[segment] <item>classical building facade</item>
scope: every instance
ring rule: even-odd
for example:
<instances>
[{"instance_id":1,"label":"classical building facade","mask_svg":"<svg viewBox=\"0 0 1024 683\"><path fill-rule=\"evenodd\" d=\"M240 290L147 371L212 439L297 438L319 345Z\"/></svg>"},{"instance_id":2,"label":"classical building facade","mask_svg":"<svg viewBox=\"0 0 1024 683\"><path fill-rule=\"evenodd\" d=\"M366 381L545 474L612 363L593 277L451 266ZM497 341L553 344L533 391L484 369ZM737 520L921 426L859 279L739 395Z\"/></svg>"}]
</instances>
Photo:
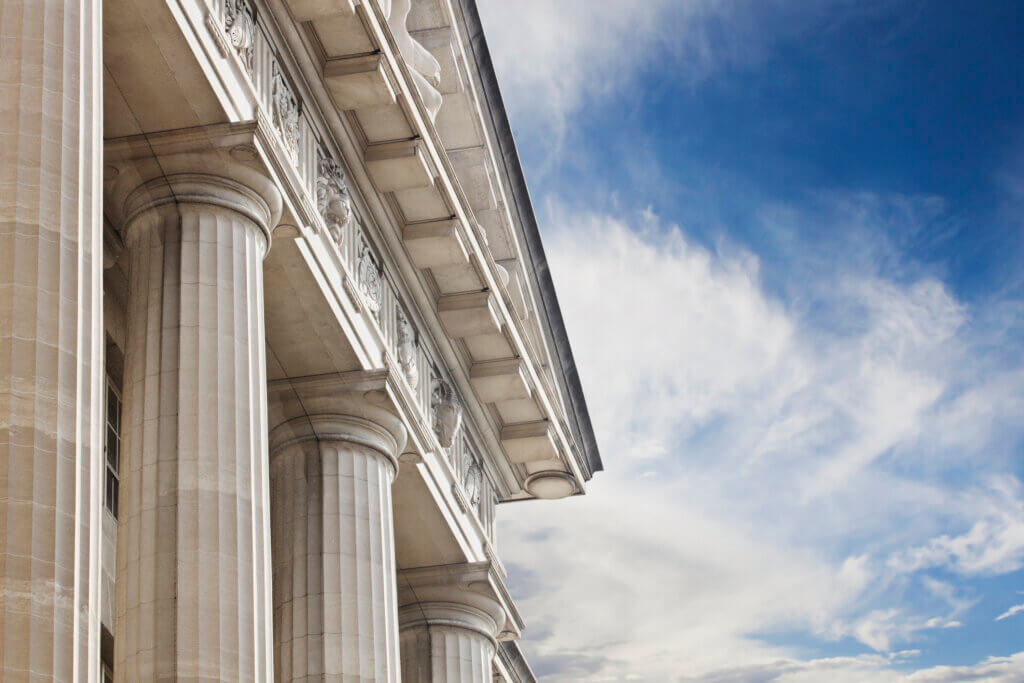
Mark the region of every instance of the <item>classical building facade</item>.
<instances>
[{"instance_id":1,"label":"classical building facade","mask_svg":"<svg viewBox=\"0 0 1024 683\"><path fill-rule=\"evenodd\" d=\"M0 680L119 681L525 681L533 678L516 644L524 623L505 587L494 522L498 504L581 494L601 464L521 169L473 0L0 0Z\"/></svg>"}]
</instances>

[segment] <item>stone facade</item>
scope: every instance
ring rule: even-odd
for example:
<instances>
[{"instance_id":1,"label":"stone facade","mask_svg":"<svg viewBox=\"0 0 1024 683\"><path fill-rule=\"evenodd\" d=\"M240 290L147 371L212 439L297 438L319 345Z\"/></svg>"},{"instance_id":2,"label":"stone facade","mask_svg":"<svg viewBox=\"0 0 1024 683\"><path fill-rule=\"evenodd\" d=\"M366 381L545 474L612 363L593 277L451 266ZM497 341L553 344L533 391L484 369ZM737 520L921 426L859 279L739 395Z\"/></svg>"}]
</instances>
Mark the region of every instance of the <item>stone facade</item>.
<instances>
[{"instance_id":1,"label":"stone facade","mask_svg":"<svg viewBox=\"0 0 1024 683\"><path fill-rule=\"evenodd\" d=\"M522 681L533 678L516 644L524 623L506 590L494 527L499 503L580 494L601 464L473 0L0 0L0 344L0 676L1 680Z\"/></svg>"}]
</instances>

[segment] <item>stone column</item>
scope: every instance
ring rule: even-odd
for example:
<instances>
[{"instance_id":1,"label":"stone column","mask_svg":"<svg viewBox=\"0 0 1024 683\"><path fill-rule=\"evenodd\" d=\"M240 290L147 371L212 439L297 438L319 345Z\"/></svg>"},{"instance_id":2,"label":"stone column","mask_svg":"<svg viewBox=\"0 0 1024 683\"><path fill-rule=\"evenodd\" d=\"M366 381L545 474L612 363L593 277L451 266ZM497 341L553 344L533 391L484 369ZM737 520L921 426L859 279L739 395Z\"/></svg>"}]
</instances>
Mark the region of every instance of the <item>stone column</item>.
<instances>
[{"instance_id":1,"label":"stone column","mask_svg":"<svg viewBox=\"0 0 1024 683\"><path fill-rule=\"evenodd\" d=\"M296 681L379 682L399 681L399 657L395 559L391 488L397 469L397 457L405 444L405 431L398 417L357 394L332 392L327 386L314 391L300 391L301 404L308 414L284 420L271 433L271 458L274 583L275 676L279 683Z\"/></svg>"},{"instance_id":2,"label":"stone column","mask_svg":"<svg viewBox=\"0 0 1024 683\"><path fill-rule=\"evenodd\" d=\"M121 478L121 513L118 536L115 623L115 676L122 681L167 680L272 681L266 374L262 265L281 200L268 180L251 169L212 153L160 158L164 175L142 183L123 200L126 240L131 258Z\"/></svg>"},{"instance_id":3,"label":"stone column","mask_svg":"<svg viewBox=\"0 0 1024 683\"><path fill-rule=\"evenodd\" d=\"M101 416L103 379L102 276L102 61L100 0L0 0L0 681L97 679L99 671L99 537L102 488Z\"/></svg>"},{"instance_id":4,"label":"stone column","mask_svg":"<svg viewBox=\"0 0 1024 683\"><path fill-rule=\"evenodd\" d=\"M402 571L399 576L401 605L399 612L402 671L402 683L491 683L498 636L506 622L505 610L494 594L487 578L487 570L480 565L468 564Z\"/></svg>"}]
</instances>

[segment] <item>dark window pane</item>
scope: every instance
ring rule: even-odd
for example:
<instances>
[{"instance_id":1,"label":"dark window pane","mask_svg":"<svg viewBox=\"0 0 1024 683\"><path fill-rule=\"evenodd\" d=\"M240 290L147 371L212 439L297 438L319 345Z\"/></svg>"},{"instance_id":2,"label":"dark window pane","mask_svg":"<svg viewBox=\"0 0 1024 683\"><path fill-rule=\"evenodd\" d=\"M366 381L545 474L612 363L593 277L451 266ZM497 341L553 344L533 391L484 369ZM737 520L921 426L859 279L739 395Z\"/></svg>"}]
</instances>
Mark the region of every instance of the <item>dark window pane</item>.
<instances>
[{"instance_id":1,"label":"dark window pane","mask_svg":"<svg viewBox=\"0 0 1024 683\"><path fill-rule=\"evenodd\" d=\"M118 498L118 480L111 470L107 468L106 472L105 493L105 504L107 509L117 518Z\"/></svg>"},{"instance_id":2,"label":"dark window pane","mask_svg":"<svg viewBox=\"0 0 1024 683\"><path fill-rule=\"evenodd\" d=\"M105 443L106 459L108 464L115 469L117 468L118 452L118 438L116 430L113 427L108 425L106 432L106 439Z\"/></svg>"},{"instance_id":3,"label":"dark window pane","mask_svg":"<svg viewBox=\"0 0 1024 683\"><path fill-rule=\"evenodd\" d=\"M107 390L107 420L110 424L115 422L118 410L117 398L112 389L108 385Z\"/></svg>"},{"instance_id":4,"label":"dark window pane","mask_svg":"<svg viewBox=\"0 0 1024 683\"><path fill-rule=\"evenodd\" d=\"M104 502L107 509L110 511L111 507L112 489L111 474L109 470L106 471L105 486L105 498Z\"/></svg>"}]
</instances>

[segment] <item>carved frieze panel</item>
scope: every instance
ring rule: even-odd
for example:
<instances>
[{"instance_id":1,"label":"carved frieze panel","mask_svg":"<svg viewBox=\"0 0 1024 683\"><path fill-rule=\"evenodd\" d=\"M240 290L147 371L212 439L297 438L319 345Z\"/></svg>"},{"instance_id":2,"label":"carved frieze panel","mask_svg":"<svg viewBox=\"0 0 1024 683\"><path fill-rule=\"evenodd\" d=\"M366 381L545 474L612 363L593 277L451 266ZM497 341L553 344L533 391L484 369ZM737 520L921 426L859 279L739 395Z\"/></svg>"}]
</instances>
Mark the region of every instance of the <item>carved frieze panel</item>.
<instances>
[{"instance_id":1,"label":"carved frieze panel","mask_svg":"<svg viewBox=\"0 0 1024 683\"><path fill-rule=\"evenodd\" d=\"M474 456L467 449L466 454L466 465L462 480L463 490L470 506L477 507L480 503L483 484L483 472L481 467Z\"/></svg>"},{"instance_id":2,"label":"carved frieze panel","mask_svg":"<svg viewBox=\"0 0 1024 683\"><path fill-rule=\"evenodd\" d=\"M449 382L441 378L435 378L431 396L431 407L433 415L433 427L436 435L442 447L447 448L451 447L461 425L462 415L462 407L454 388Z\"/></svg>"},{"instance_id":3,"label":"carved frieze panel","mask_svg":"<svg viewBox=\"0 0 1024 683\"><path fill-rule=\"evenodd\" d=\"M293 162L297 162L300 132L299 127L300 102L294 94L283 70L278 63L274 61L272 76L272 114L273 122L281 136L286 150Z\"/></svg>"},{"instance_id":4,"label":"carved frieze panel","mask_svg":"<svg viewBox=\"0 0 1024 683\"><path fill-rule=\"evenodd\" d=\"M321 150L318 161L318 174L316 188L318 210L334 242L340 247L343 239L344 229L352 219L352 204L343 169L332 157Z\"/></svg>"},{"instance_id":5,"label":"carved frieze panel","mask_svg":"<svg viewBox=\"0 0 1024 683\"><path fill-rule=\"evenodd\" d=\"M418 371L416 361L416 341L415 330L401 309L398 309L396 314L397 340L397 349L398 359L404 374L411 388L415 388L418 383Z\"/></svg>"},{"instance_id":6,"label":"carved frieze panel","mask_svg":"<svg viewBox=\"0 0 1024 683\"><path fill-rule=\"evenodd\" d=\"M371 250L365 239L361 239L358 253L357 270L358 286L366 307L375 314L379 314L383 301L383 291L379 267L375 261Z\"/></svg>"},{"instance_id":7,"label":"carved frieze panel","mask_svg":"<svg viewBox=\"0 0 1024 683\"><path fill-rule=\"evenodd\" d=\"M226 0L225 29L232 48L239 54L246 69L251 76L253 72L253 67L255 36L255 11L250 0Z\"/></svg>"}]
</instances>

